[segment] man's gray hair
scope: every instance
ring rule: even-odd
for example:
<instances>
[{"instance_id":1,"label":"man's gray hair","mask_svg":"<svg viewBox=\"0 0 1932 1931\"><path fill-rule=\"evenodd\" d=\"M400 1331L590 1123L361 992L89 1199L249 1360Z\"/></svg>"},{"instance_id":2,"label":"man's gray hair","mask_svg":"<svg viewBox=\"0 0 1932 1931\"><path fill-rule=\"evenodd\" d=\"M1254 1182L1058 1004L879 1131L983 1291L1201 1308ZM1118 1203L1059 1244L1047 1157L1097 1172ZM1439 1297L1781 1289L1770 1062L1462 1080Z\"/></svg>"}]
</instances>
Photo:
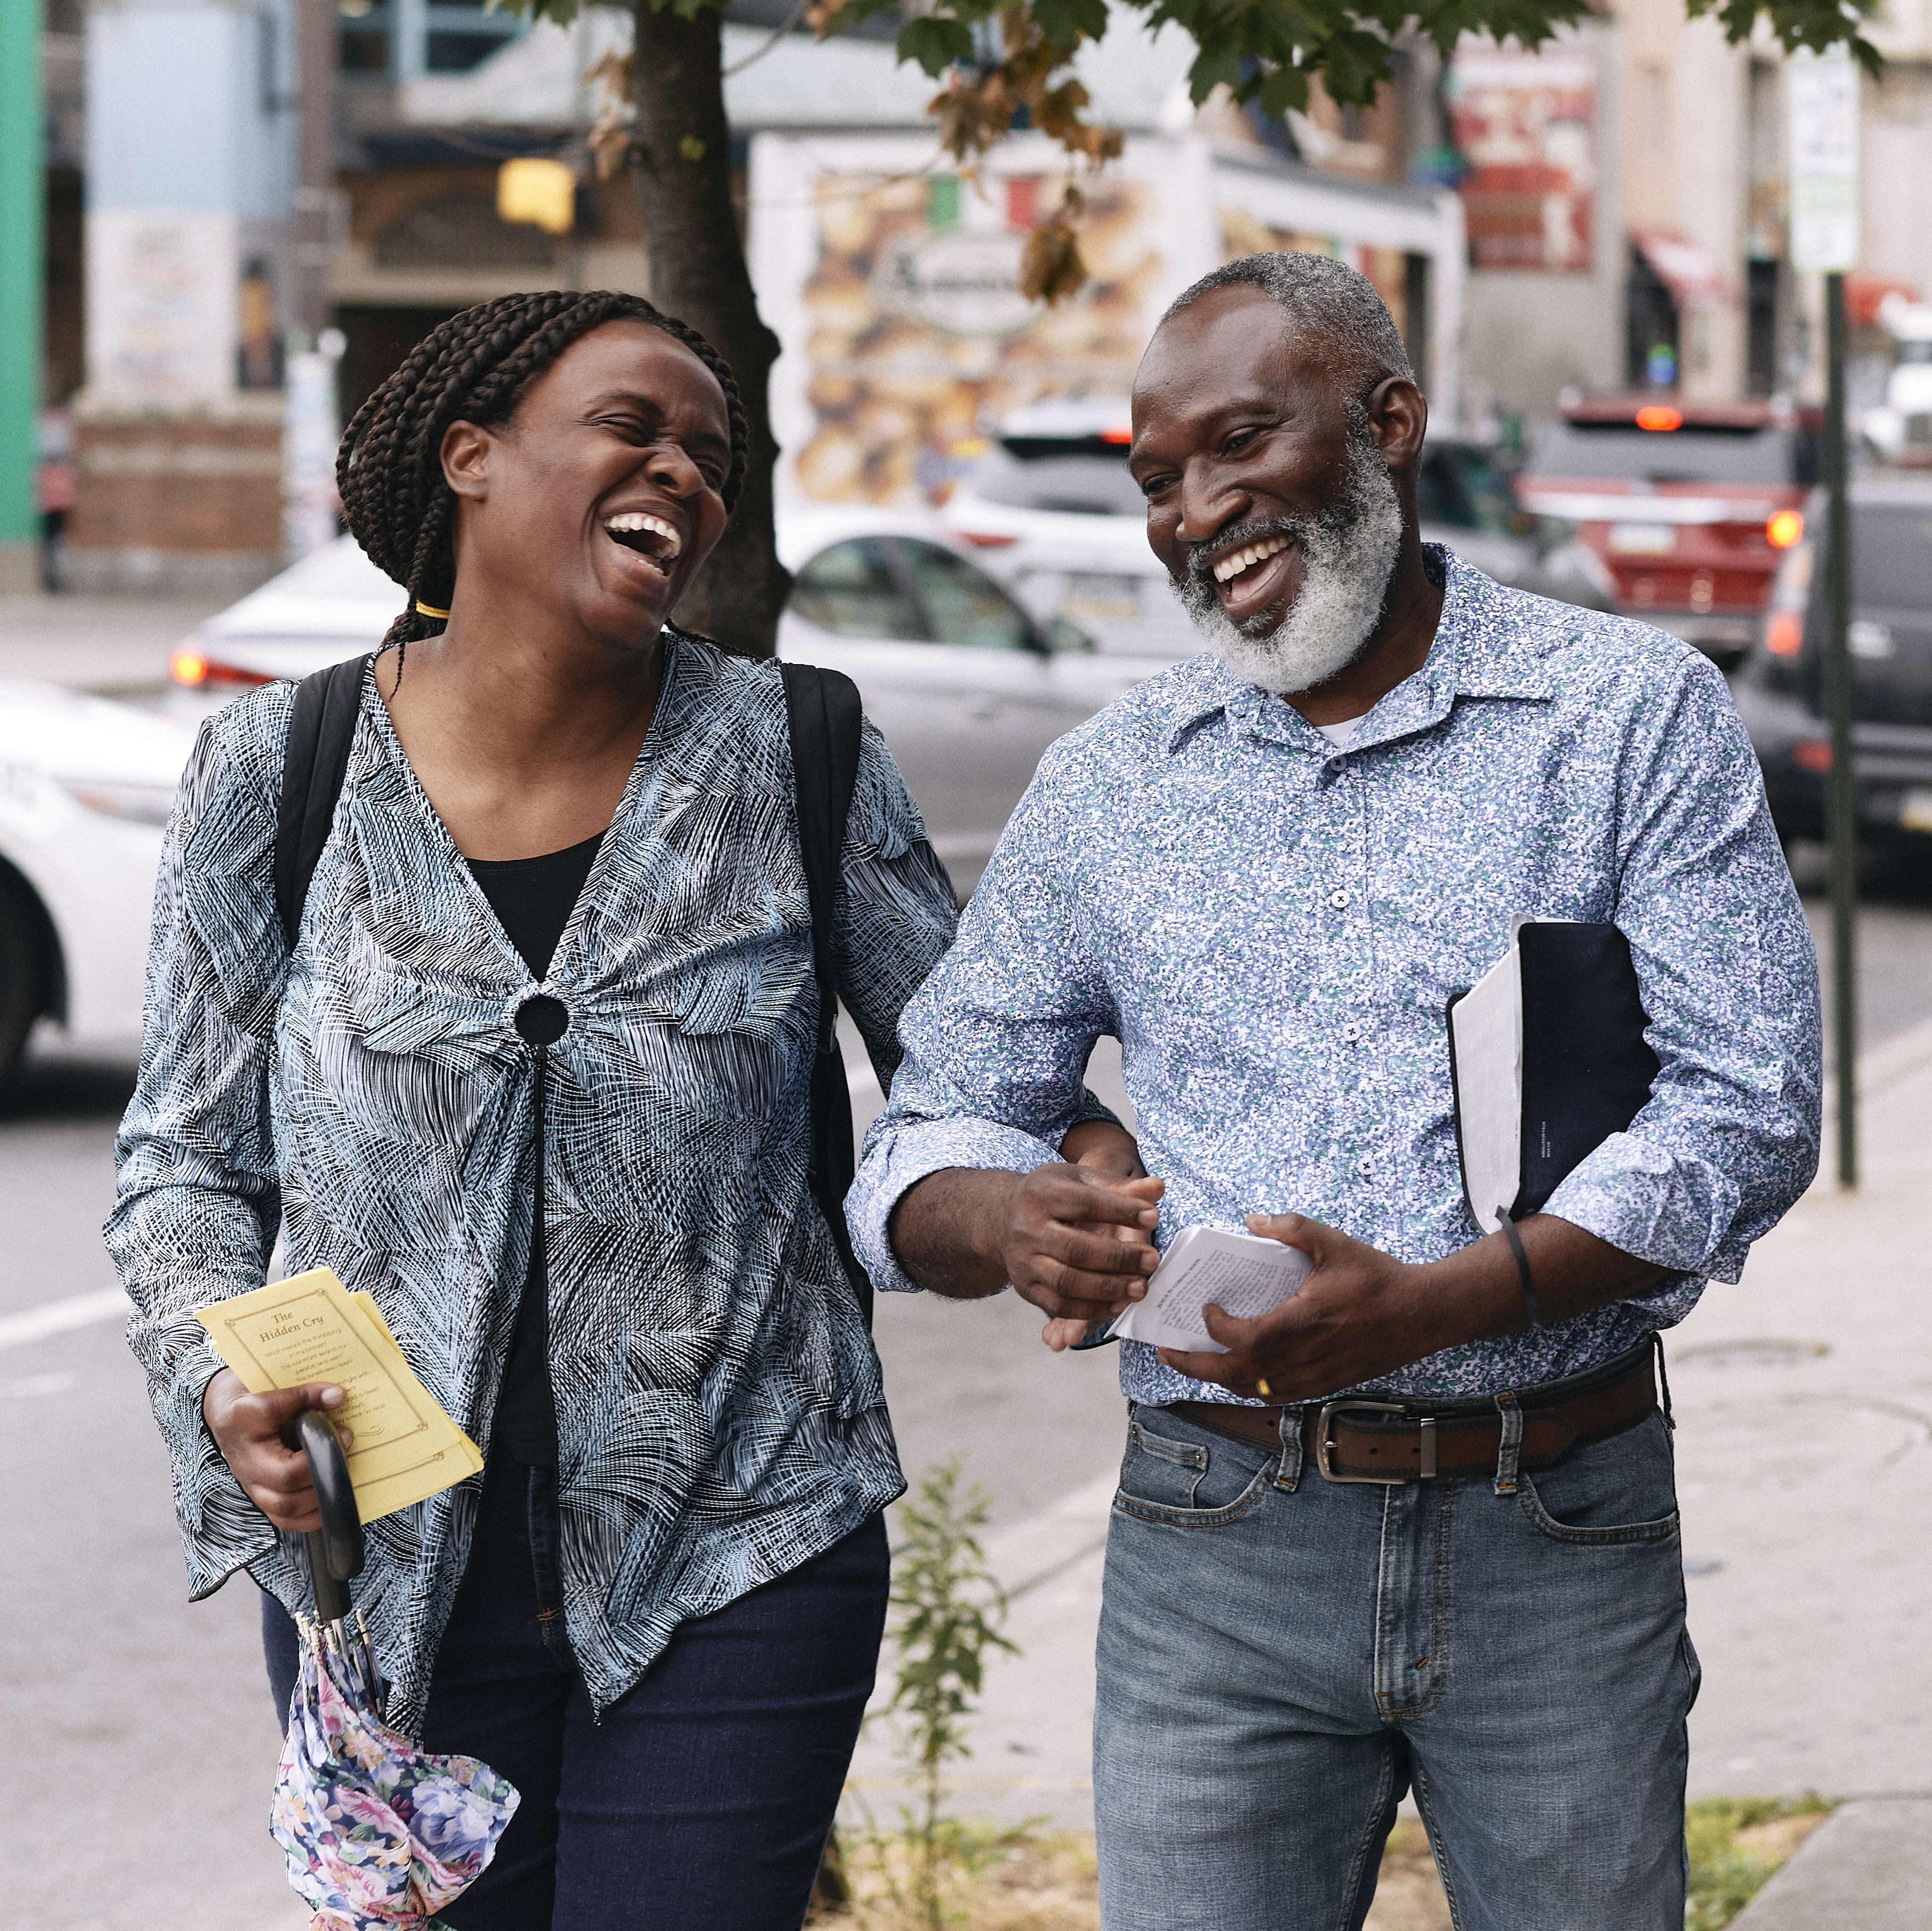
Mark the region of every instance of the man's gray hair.
<instances>
[{"instance_id":1,"label":"man's gray hair","mask_svg":"<svg viewBox=\"0 0 1932 1931\"><path fill-rule=\"evenodd\" d=\"M1200 278L1176 298L1161 319L1163 325L1208 294L1221 288L1249 284L1262 289L1282 307L1313 345L1352 398L1359 397L1390 376L1416 379L1403 343L1388 307L1371 282L1354 269L1327 256L1297 252L1270 252L1238 259Z\"/></svg>"}]
</instances>

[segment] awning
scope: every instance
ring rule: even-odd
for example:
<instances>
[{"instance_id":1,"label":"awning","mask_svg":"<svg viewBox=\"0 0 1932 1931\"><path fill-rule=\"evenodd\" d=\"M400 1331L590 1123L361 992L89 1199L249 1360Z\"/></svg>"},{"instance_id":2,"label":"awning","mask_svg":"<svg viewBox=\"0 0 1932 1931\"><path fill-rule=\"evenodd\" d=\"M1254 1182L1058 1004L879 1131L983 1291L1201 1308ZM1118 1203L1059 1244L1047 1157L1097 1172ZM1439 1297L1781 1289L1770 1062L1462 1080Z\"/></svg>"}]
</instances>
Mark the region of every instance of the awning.
<instances>
[{"instance_id":1,"label":"awning","mask_svg":"<svg viewBox=\"0 0 1932 1931\"><path fill-rule=\"evenodd\" d=\"M1723 309L1736 305L1737 292L1711 253L1701 245L1664 231L1633 230L1629 238L1648 264L1670 289L1680 310L1688 311Z\"/></svg>"}]
</instances>

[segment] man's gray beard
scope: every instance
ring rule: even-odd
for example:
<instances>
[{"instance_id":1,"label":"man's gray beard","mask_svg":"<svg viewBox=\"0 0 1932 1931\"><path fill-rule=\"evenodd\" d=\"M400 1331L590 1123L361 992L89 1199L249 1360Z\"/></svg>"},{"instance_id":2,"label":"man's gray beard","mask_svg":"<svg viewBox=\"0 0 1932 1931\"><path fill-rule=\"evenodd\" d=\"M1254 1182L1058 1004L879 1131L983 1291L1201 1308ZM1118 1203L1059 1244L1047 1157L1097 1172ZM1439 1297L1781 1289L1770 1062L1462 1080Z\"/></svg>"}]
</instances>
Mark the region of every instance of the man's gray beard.
<instances>
[{"instance_id":1,"label":"man's gray beard","mask_svg":"<svg viewBox=\"0 0 1932 1931\"><path fill-rule=\"evenodd\" d=\"M1276 628L1265 634L1280 601L1238 625L1222 608L1206 546L1196 546L1186 576L1174 587L1185 610L1227 667L1243 680L1284 695L1307 691L1336 675L1360 655L1378 620L1399 552L1402 527L1400 503L1385 463L1372 439L1352 427L1348 439L1348 476L1342 497L1313 516L1288 516L1246 523L1215 538L1214 552L1282 533L1294 538L1301 549L1303 585Z\"/></svg>"}]
</instances>

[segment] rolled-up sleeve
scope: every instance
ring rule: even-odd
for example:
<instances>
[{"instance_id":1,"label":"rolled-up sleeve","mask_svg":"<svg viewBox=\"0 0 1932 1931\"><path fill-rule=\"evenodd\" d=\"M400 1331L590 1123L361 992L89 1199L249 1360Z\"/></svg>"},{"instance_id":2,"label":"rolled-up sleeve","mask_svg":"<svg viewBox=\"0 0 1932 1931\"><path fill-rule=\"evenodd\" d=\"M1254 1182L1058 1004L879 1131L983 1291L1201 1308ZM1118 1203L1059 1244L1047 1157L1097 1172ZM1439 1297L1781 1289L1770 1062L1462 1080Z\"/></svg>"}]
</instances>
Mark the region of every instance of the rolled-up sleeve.
<instances>
[{"instance_id":1,"label":"rolled-up sleeve","mask_svg":"<svg viewBox=\"0 0 1932 1931\"><path fill-rule=\"evenodd\" d=\"M1660 1069L1650 1100L1626 1131L1606 1139L1560 1184L1545 1209L1640 1258L1676 1272L1736 1282L1750 1244L1770 1228L1812 1180L1818 1159L1821 1093L1820 1011L1815 950L1766 806L1758 763L1719 672L1701 659L1688 666L1672 701L1656 706L1632 731L1622 769L1616 923L1628 937Z\"/></svg>"},{"instance_id":2,"label":"rolled-up sleeve","mask_svg":"<svg viewBox=\"0 0 1932 1931\"><path fill-rule=\"evenodd\" d=\"M203 1423L201 1405L207 1385L223 1366L193 1311L262 1285L280 1220L268 1080L275 1012L286 961L272 883L276 778L286 727L286 691L276 689L232 707L204 725L179 787L158 874L146 991L143 1044L139 1079L117 1141L117 1192L104 1238L133 1306L128 1332L170 1454L176 1510L195 1599L275 1545L275 1533L236 1483Z\"/></svg>"},{"instance_id":3,"label":"rolled-up sleeve","mask_svg":"<svg viewBox=\"0 0 1932 1931\"><path fill-rule=\"evenodd\" d=\"M891 1248L889 1227L897 1202L916 1182L947 1168L1028 1171L1058 1159L1060 1140L1080 1120L1113 1117L1084 1087L1084 1069L1096 1039L1118 1026L1102 976L1084 945L1052 799L1049 767L1036 778L1016 811L961 921L957 940L900 1018L902 1054L886 1107L872 1126L846 1211L856 1255L880 1290L916 1291Z\"/></svg>"}]
</instances>

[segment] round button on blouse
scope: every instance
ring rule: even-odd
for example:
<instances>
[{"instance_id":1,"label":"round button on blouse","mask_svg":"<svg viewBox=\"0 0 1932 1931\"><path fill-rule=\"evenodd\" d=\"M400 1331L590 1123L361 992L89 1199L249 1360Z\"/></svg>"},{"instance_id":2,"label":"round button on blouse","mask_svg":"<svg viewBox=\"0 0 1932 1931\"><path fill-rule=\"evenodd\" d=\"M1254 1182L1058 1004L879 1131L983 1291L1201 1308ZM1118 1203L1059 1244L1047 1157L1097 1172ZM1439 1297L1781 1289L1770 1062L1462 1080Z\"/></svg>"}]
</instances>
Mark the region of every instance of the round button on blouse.
<instances>
[{"instance_id":1,"label":"round button on blouse","mask_svg":"<svg viewBox=\"0 0 1932 1931\"><path fill-rule=\"evenodd\" d=\"M569 1013L563 1002L553 996L538 994L524 1000L516 1009L514 1022L517 1032L532 1045L547 1046L558 1041L569 1028Z\"/></svg>"},{"instance_id":2,"label":"round button on blouse","mask_svg":"<svg viewBox=\"0 0 1932 1931\"><path fill-rule=\"evenodd\" d=\"M1344 909L1348 905L1350 895L1347 890L1338 889L1331 894L1330 902L1335 909Z\"/></svg>"}]
</instances>

